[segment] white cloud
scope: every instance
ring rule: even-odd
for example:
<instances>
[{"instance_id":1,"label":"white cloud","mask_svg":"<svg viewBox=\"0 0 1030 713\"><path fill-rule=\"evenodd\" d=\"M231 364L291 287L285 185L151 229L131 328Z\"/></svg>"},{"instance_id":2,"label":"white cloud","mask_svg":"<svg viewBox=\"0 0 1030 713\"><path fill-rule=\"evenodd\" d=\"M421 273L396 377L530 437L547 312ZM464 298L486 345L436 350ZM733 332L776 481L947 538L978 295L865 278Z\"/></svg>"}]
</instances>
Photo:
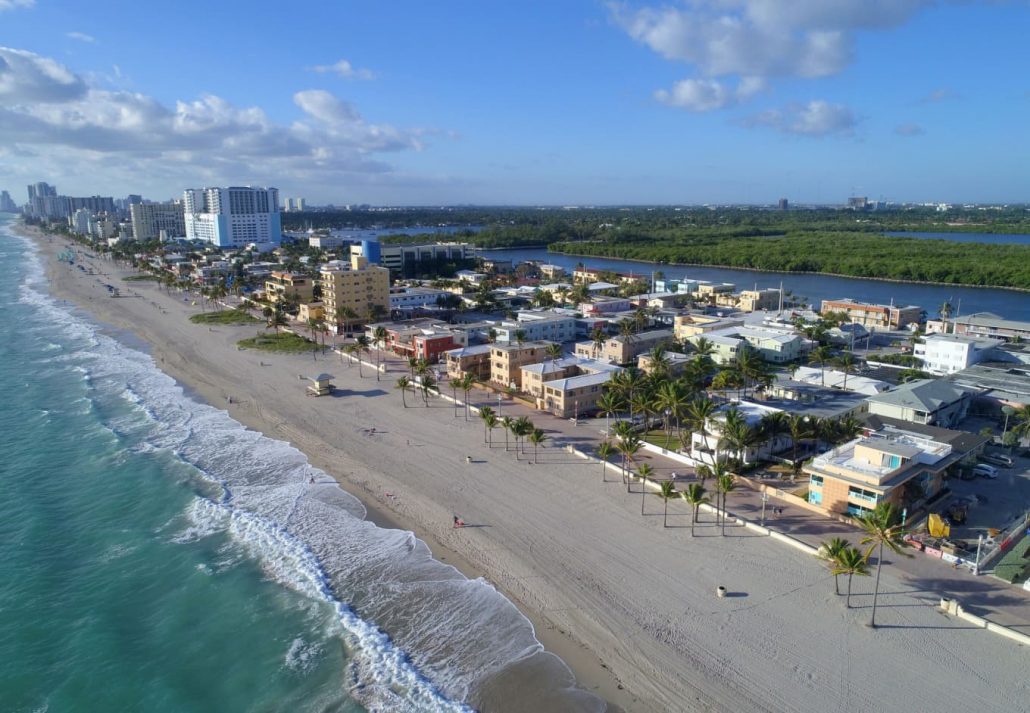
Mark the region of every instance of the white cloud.
<instances>
[{"instance_id":1,"label":"white cloud","mask_svg":"<svg viewBox=\"0 0 1030 713\"><path fill-rule=\"evenodd\" d=\"M820 137L834 135L852 135L858 121L851 109L841 104L832 104L823 100L813 100L805 104L792 104L782 109L775 109L762 112L744 120L745 126L766 126L784 133L812 137Z\"/></svg>"},{"instance_id":2,"label":"white cloud","mask_svg":"<svg viewBox=\"0 0 1030 713\"><path fill-rule=\"evenodd\" d=\"M33 6L36 0L0 0L0 12L21 8L29 8Z\"/></svg>"},{"instance_id":3,"label":"white cloud","mask_svg":"<svg viewBox=\"0 0 1030 713\"><path fill-rule=\"evenodd\" d=\"M897 135L905 137L915 137L925 134L925 129L920 125L913 123L905 123L896 126L894 131Z\"/></svg>"},{"instance_id":4,"label":"white cloud","mask_svg":"<svg viewBox=\"0 0 1030 713\"><path fill-rule=\"evenodd\" d=\"M370 70L362 68L355 68L347 59L342 59L330 65L318 65L311 68L311 71L318 73L333 73L346 79L366 80L370 80L375 77L374 73Z\"/></svg>"},{"instance_id":5,"label":"white cloud","mask_svg":"<svg viewBox=\"0 0 1030 713\"><path fill-rule=\"evenodd\" d=\"M722 84L716 80L694 79L685 79L675 83L670 91L662 89L655 92L655 99L664 104L697 112L703 112L721 108L727 105L732 99L732 93Z\"/></svg>"},{"instance_id":6,"label":"white cloud","mask_svg":"<svg viewBox=\"0 0 1030 713\"><path fill-rule=\"evenodd\" d=\"M654 94L655 99L661 103L695 112L706 112L722 108L747 99L764 90L766 85L764 79L753 77L745 77L738 84L735 90L731 90L725 83L709 79L686 79L676 82L670 90L657 90Z\"/></svg>"},{"instance_id":7,"label":"white cloud","mask_svg":"<svg viewBox=\"0 0 1030 713\"><path fill-rule=\"evenodd\" d=\"M670 90L660 90L655 97L672 106L717 108L745 99L766 86L765 80L780 77L816 78L837 75L853 61L856 31L892 28L905 22L933 0L689 0L679 5L631 7L623 2L609 4L613 21L634 39L665 58L691 65L698 76L680 81ZM732 96L723 84L718 89L714 80L734 76L741 79L737 92Z\"/></svg>"},{"instance_id":8,"label":"white cloud","mask_svg":"<svg viewBox=\"0 0 1030 713\"><path fill-rule=\"evenodd\" d=\"M179 187L202 181L230 181L249 180L279 183L288 179L328 182L350 180L365 174L391 175L392 167L374 158L375 154L423 149L424 131L368 122L353 105L323 90L304 90L292 97L301 114L292 124L274 123L260 107L239 107L214 94L177 102L171 107L144 93L102 89L55 61L23 50L0 48L0 133L9 149L35 153L32 163L10 154L2 173L37 172L52 163L62 167L53 176L67 175L76 159L91 167L105 161L105 172L153 181L172 176Z\"/></svg>"},{"instance_id":9,"label":"white cloud","mask_svg":"<svg viewBox=\"0 0 1030 713\"><path fill-rule=\"evenodd\" d=\"M86 94L86 86L83 80L65 67L51 59L43 57L27 51L9 48L0 46L0 106L25 102L59 102L79 98Z\"/></svg>"},{"instance_id":10,"label":"white cloud","mask_svg":"<svg viewBox=\"0 0 1030 713\"><path fill-rule=\"evenodd\" d=\"M87 43L91 44L96 43L95 37L85 33L73 31L65 34L68 38Z\"/></svg>"}]
</instances>

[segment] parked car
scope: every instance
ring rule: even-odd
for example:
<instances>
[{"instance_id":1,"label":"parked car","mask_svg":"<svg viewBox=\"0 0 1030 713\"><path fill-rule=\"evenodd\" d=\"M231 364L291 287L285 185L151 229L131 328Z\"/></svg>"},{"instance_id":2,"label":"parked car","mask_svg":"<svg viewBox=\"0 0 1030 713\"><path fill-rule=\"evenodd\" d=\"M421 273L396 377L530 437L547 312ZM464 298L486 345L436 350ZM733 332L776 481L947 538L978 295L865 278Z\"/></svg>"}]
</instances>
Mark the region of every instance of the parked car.
<instances>
[{"instance_id":1,"label":"parked car","mask_svg":"<svg viewBox=\"0 0 1030 713\"><path fill-rule=\"evenodd\" d=\"M981 460L994 465L1006 468L1012 467L1014 463L1013 459L1007 455L999 453L985 453L980 456Z\"/></svg>"},{"instance_id":2,"label":"parked car","mask_svg":"<svg viewBox=\"0 0 1030 713\"><path fill-rule=\"evenodd\" d=\"M993 466L983 463L978 463L972 470L974 476L983 477L994 479L998 477L998 472Z\"/></svg>"}]
</instances>

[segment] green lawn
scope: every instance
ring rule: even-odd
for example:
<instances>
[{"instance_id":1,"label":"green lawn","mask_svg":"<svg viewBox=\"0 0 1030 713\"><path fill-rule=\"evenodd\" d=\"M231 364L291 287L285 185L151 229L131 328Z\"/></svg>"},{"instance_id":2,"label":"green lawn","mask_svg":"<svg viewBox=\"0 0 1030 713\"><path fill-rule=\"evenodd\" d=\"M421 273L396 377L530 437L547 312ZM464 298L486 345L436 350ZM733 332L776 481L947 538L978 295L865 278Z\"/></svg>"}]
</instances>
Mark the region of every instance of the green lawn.
<instances>
[{"instance_id":1,"label":"green lawn","mask_svg":"<svg viewBox=\"0 0 1030 713\"><path fill-rule=\"evenodd\" d=\"M642 439L656 446L670 450L679 450L681 445L673 431L671 438L667 438L665 431L661 430L649 431Z\"/></svg>"},{"instance_id":2,"label":"green lawn","mask_svg":"<svg viewBox=\"0 0 1030 713\"><path fill-rule=\"evenodd\" d=\"M282 353L301 353L310 351L315 347L312 341L292 333L282 332L278 334L272 333L259 333L254 337L241 340L237 343L240 348Z\"/></svg>"},{"instance_id":3,"label":"green lawn","mask_svg":"<svg viewBox=\"0 0 1030 713\"><path fill-rule=\"evenodd\" d=\"M995 576L1013 584L1018 584L1026 580L1030 570L1030 536L1024 535L1021 541L1016 544L1000 561L995 567L994 572Z\"/></svg>"},{"instance_id":4,"label":"green lawn","mask_svg":"<svg viewBox=\"0 0 1030 713\"><path fill-rule=\"evenodd\" d=\"M244 311L234 309L195 314L190 317L191 322L199 324L238 325L257 323L261 321Z\"/></svg>"},{"instance_id":5,"label":"green lawn","mask_svg":"<svg viewBox=\"0 0 1030 713\"><path fill-rule=\"evenodd\" d=\"M133 282L138 281L159 281L161 278L155 275L149 274L142 274L138 275L132 275L121 278L125 281Z\"/></svg>"}]
</instances>

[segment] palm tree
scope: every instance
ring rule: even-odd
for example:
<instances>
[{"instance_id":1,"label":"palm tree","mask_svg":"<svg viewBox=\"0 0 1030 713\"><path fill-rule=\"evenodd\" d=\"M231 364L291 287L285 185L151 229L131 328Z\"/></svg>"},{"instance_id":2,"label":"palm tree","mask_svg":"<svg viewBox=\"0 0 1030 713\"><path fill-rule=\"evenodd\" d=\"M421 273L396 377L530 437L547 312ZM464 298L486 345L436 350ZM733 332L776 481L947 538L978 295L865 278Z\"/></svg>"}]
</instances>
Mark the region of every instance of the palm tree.
<instances>
[{"instance_id":1,"label":"palm tree","mask_svg":"<svg viewBox=\"0 0 1030 713\"><path fill-rule=\"evenodd\" d=\"M627 485L627 492L630 492L629 487L630 480L626 473L627 462L632 463L636 454L641 450L642 444L641 439L632 433L628 436L619 440L615 447L622 457L622 463L623 477L624 481Z\"/></svg>"},{"instance_id":2,"label":"palm tree","mask_svg":"<svg viewBox=\"0 0 1030 713\"><path fill-rule=\"evenodd\" d=\"M607 340L607 333L600 327L595 327L590 334L590 339L593 349L593 358L597 358L599 353L602 351Z\"/></svg>"},{"instance_id":3,"label":"palm tree","mask_svg":"<svg viewBox=\"0 0 1030 713\"><path fill-rule=\"evenodd\" d=\"M357 361L359 369L359 378L363 378L362 367L362 363L361 354L369 352L369 340L367 336L363 335L359 335L355 341L355 347L354 351L357 356Z\"/></svg>"},{"instance_id":4,"label":"palm tree","mask_svg":"<svg viewBox=\"0 0 1030 713\"><path fill-rule=\"evenodd\" d=\"M688 416L691 427L701 433L705 449L710 450L708 441L707 426L717 409L716 404L710 399L704 396L692 401L688 409Z\"/></svg>"},{"instance_id":5,"label":"palm tree","mask_svg":"<svg viewBox=\"0 0 1030 713\"><path fill-rule=\"evenodd\" d=\"M509 451L509 432L514 435L514 426L515 420L507 415L501 418L501 425L504 430L505 436L505 451Z\"/></svg>"},{"instance_id":6,"label":"palm tree","mask_svg":"<svg viewBox=\"0 0 1030 713\"><path fill-rule=\"evenodd\" d=\"M622 404L618 394L611 388L607 388L598 399L597 403L600 413L604 414L606 418L605 436L609 437L610 433L609 428L610 422L610 418L617 415Z\"/></svg>"},{"instance_id":7,"label":"palm tree","mask_svg":"<svg viewBox=\"0 0 1030 713\"><path fill-rule=\"evenodd\" d=\"M811 434L811 427L808 418L797 414L789 414L787 421L788 431L790 435L792 443L792 466L796 475L800 470L800 464L798 461L798 447L801 441Z\"/></svg>"},{"instance_id":8,"label":"palm tree","mask_svg":"<svg viewBox=\"0 0 1030 713\"><path fill-rule=\"evenodd\" d=\"M287 319L280 305L277 303L273 308L266 308L270 312L267 316L268 321L267 326L274 328L277 336L279 333L279 328L287 324Z\"/></svg>"},{"instance_id":9,"label":"palm tree","mask_svg":"<svg viewBox=\"0 0 1030 713\"><path fill-rule=\"evenodd\" d=\"M341 306L336 308L334 316L338 325L342 325L345 333L349 331L349 327L352 321L357 319L358 315L351 307Z\"/></svg>"},{"instance_id":10,"label":"palm tree","mask_svg":"<svg viewBox=\"0 0 1030 713\"><path fill-rule=\"evenodd\" d=\"M465 411L465 417L467 421L469 418L470 405L469 401L470 393L474 386L475 381L473 375L470 373L465 373L461 379L461 387L464 395Z\"/></svg>"},{"instance_id":11,"label":"palm tree","mask_svg":"<svg viewBox=\"0 0 1030 713\"><path fill-rule=\"evenodd\" d=\"M488 406L480 408L479 415L484 425L484 442L488 442L488 434L497 424L498 420L496 414L492 408Z\"/></svg>"},{"instance_id":12,"label":"palm tree","mask_svg":"<svg viewBox=\"0 0 1030 713\"><path fill-rule=\"evenodd\" d=\"M898 514L893 504L886 501L880 501L872 511L868 512L859 518L859 523L866 534L860 541L860 545L869 545L863 555L867 563L874 549L878 549L878 558L874 590L874 595L870 627L876 627L875 618L878 594L878 588L883 559L883 552L885 547L894 553L902 556L911 557L909 553L903 551L904 544L903 537L904 531L898 523Z\"/></svg>"},{"instance_id":13,"label":"palm tree","mask_svg":"<svg viewBox=\"0 0 1030 713\"><path fill-rule=\"evenodd\" d=\"M545 349L545 352L551 361L552 369L553 369L556 361L562 358L562 348L560 344L556 343L549 343Z\"/></svg>"},{"instance_id":14,"label":"palm tree","mask_svg":"<svg viewBox=\"0 0 1030 713\"><path fill-rule=\"evenodd\" d=\"M454 410L454 416L457 417L458 401L456 394L458 389L462 387L462 382L460 378L454 377L449 380L449 385L452 389L452 393Z\"/></svg>"},{"instance_id":15,"label":"palm tree","mask_svg":"<svg viewBox=\"0 0 1030 713\"><path fill-rule=\"evenodd\" d=\"M831 356L831 352L829 347L825 345L820 345L812 350L809 356L809 363L818 363L821 373L821 385L825 387L825 366L830 360Z\"/></svg>"},{"instance_id":16,"label":"palm tree","mask_svg":"<svg viewBox=\"0 0 1030 713\"><path fill-rule=\"evenodd\" d=\"M714 345L709 338L701 336L693 342L693 351L696 356L701 357L711 357L715 350Z\"/></svg>"},{"instance_id":17,"label":"palm tree","mask_svg":"<svg viewBox=\"0 0 1030 713\"><path fill-rule=\"evenodd\" d=\"M528 435L528 440L534 445L534 463L538 463L538 447L548 439L548 437L542 429L538 428L533 428Z\"/></svg>"},{"instance_id":18,"label":"palm tree","mask_svg":"<svg viewBox=\"0 0 1030 713\"><path fill-rule=\"evenodd\" d=\"M642 463L638 469L638 478L641 484L641 492L642 496L641 503L641 515L643 515L647 489L647 482L654 473L653 467L647 463Z\"/></svg>"},{"instance_id":19,"label":"palm tree","mask_svg":"<svg viewBox=\"0 0 1030 713\"><path fill-rule=\"evenodd\" d=\"M517 329L514 334L516 342L520 346L525 342L527 334L525 330Z\"/></svg>"},{"instance_id":20,"label":"palm tree","mask_svg":"<svg viewBox=\"0 0 1030 713\"><path fill-rule=\"evenodd\" d=\"M385 327L379 325L374 328L373 333L373 338L376 348L376 371L377 381L380 381L380 373L381 353L385 346L386 341L388 337L388 333Z\"/></svg>"},{"instance_id":21,"label":"palm tree","mask_svg":"<svg viewBox=\"0 0 1030 713\"><path fill-rule=\"evenodd\" d=\"M1015 410L1011 415L1014 420L1013 424L1009 430L1021 439L1030 438L1030 405L1023 405Z\"/></svg>"},{"instance_id":22,"label":"palm tree","mask_svg":"<svg viewBox=\"0 0 1030 713\"><path fill-rule=\"evenodd\" d=\"M775 446L775 443L780 436L785 435L789 432L788 416L786 412L778 411L762 416L760 429L765 438L769 443L771 448Z\"/></svg>"},{"instance_id":23,"label":"palm tree","mask_svg":"<svg viewBox=\"0 0 1030 713\"><path fill-rule=\"evenodd\" d=\"M821 557L827 561L832 568L836 567L841 554L849 547L849 543L841 537L835 537L830 540L821 544L819 548L819 553ZM839 595L838 573L834 572L834 576L835 594Z\"/></svg>"},{"instance_id":24,"label":"palm tree","mask_svg":"<svg viewBox=\"0 0 1030 713\"><path fill-rule=\"evenodd\" d=\"M844 372L843 390L847 391L847 378L850 373L855 373L856 369L856 363L851 352L845 351L833 362Z\"/></svg>"},{"instance_id":25,"label":"palm tree","mask_svg":"<svg viewBox=\"0 0 1030 713\"><path fill-rule=\"evenodd\" d=\"M525 438L533 432L534 427L529 418L525 416L521 416L514 421L513 428L513 433L516 438L516 455L518 460L519 452L519 444L521 438L522 440L522 448L521 452L524 453Z\"/></svg>"},{"instance_id":26,"label":"palm tree","mask_svg":"<svg viewBox=\"0 0 1030 713\"><path fill-rule=\"evenodd\" d=\"M436 387L436 380L431 372L428 371L420 375L420 384L424 402L426 407L428 408L429 397L432 389Z\"/></svg>"},{"instance_id":27,"label":"palm tree","mask_svg":"<svg viewBox=\"0 0 1030 713\"><path fill-rule=\"evenodd\" d=\"M717 493L721 496L722 503L721 512L722 529L721 534L725 537L725 526L727 517L726 504L727 495L735 489L735 485L734 476L730 473L723 471L721 464L717 464L713 469L715 477Z\"/></svg>"},{"instance_id":28,"label":"palm tree","mask_svg":"<svg viewBox=\"0 0 1030 713\"><path fill-rule=\"evenodd\" d=\"M694 529L697 519L700 506L705 503L709 502L704 486L698 483L691 483L681 495L691 508L691 536L694 537Z\"/></svg>"},{"instance_id":29,"label":"palm tree","mask_svg":"<svg viewBox=\"0 0 1030 713\"><path fill-rule=\"evenodd\" d=\"M671 481L663 481L660 485L660 492L657 494L664 500L663 528L667 527L667 519L668 501L677 495L675 484Z\"/></svg>"},{"instance_id":30,"label":"palm tree","mask_svg":"<svg viewBox=\"0 0 1030 713\"><path fill-rule=\"evenodd\" d=\"M837 575L848 574L846 607L850 609L850 602L852 579L854 575L868 576L867 559L857 548L845 547L837 556L833 563L832 572L836 581ZM875 614L875 593L874 595L874 616Z\"/></svg>"},{"instance_id":31,"label":"palm tree","mask_svg":"<svg viewBox=\"0 0 1030 713\"><path fill-rule=\"evenodd\" d=\"M606 468L608 463L608 459L614 454L615 449L610 441L604 440L599 445L597 451L599 457L602 463L602 482L606 482Z\"/></svg>"},{"instance_id":32,"label":"palm tree","mask_svg":"<svg viewBox=\"0 0 1030 713\"><path fill-rule=\"evenodd\" d=\"M401 390L402 397L402 401L404 408L407 408L405 394L406 390L411 386L411 380L406 376L401 376L396 382L396 388Z\"/></svg>"}]
</instances>

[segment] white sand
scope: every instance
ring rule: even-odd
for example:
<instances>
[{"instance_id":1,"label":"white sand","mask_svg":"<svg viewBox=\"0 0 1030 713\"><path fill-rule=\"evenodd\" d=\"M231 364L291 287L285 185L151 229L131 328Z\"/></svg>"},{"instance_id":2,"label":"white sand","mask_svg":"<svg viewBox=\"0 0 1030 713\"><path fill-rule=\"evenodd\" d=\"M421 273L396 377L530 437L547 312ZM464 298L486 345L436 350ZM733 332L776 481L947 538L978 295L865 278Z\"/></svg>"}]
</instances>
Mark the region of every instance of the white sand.
<instances>
[{"instance_id":1,"label":"white sand","mask_svg":"<svg viewBox=\"0 0 1030 713\"><path fill-rule=\"evenodd\" d=\"M131 329L151 344L160 366L218 406L233 396L232 416L270 436L290 441L357 495L427 541L439 557L490 580L536 622L542 642L572 665L580 684L627 710L652 711L1015 711L1028 709L1030 657L1024 647L940 614L926 603L932 593L914 592L884 567L877 630L867 629L872 584L870 578L855 579L852 611L833 592L832 577L814 558L734 526L724 538L708 523L690 538L686 508L679 502L670 506L670 529L662 529L661 501L648 495L648 516L640 517L640 495L627 496L621 482L601 483L600 468L552 448L541 449L541 464L530 465L498 447L486 448L480 422L453 418L451 405L437 401L428 409L409 393L407 410L393 386L397 373L380 382L334 360L237 351L235 341L256 331L256 327L205 327L186 321L191 308L149 283L122 283L110 262L96 263L112 275L103 279L143 295L139 298L111 299L84 273L53 264L52 254L60 245L43 241L56 296L81 303L106 322ZM334 373L337 386L353 393L342 398L307 399L297 374ZM523 710L508 692L504 700L483 700L484 710ZM451 529L453 513L482 528ZM713 590L721 583L732 595L716 600ZM480 462L465 464L466 453Z\"/></svg>"}]
</instances>

